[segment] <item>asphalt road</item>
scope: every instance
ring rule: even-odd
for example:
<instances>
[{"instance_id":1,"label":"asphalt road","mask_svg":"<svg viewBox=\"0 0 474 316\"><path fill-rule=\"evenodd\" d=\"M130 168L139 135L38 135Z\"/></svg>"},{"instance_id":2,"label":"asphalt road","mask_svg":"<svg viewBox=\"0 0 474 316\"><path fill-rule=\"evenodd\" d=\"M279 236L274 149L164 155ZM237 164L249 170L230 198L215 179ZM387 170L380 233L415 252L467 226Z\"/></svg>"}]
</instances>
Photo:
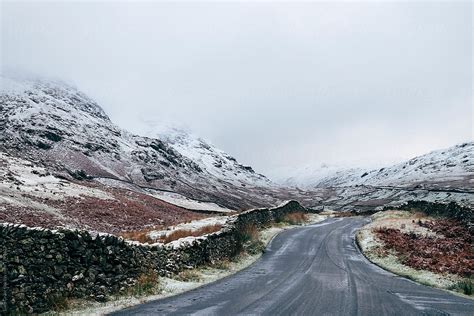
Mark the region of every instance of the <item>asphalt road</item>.
<instances>
[{"instance_id":1,"label":"asphalt road","mask_svg":"<svg viewBox=\"0 0 474 316\"><path fill-rule=\"evenodd\" d=\"M355 231L367 221L360 218L346 218L342 219L330 219L318 224L285 231L272 240L262 258L243 271L213 283L180 295L140 305L117 312L114 315L245 315L416 315L474 315L474 300L462 298L443 291L423 286L388 272L370 263L358 250L354 240Z\"/></svg>"}]
</instances>

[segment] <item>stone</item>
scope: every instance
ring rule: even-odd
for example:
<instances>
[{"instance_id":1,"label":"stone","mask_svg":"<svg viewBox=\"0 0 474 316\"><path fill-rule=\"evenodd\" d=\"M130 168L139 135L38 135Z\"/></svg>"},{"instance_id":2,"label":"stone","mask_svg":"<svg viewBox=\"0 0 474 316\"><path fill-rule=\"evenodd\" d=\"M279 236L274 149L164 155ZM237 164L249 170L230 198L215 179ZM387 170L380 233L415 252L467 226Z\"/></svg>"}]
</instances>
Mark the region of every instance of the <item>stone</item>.
<instances>
[{"instance_id":1,"label":"stone","mask_svg":"<svg viewBox=\"0 0 474 316\"><path fill-rule=\"evenodd\" d=\"M275 209L258 209L240 214L220 232L176 248L157 246L132 245L115 236L93 237L86 231L77 231L63 230L56 232L45 230L34 230L24 227L0 226L0 237L7 236L6 252L15 269L6 269L10 283L9 292L24 293L24 296L11 296L14 302L10 306L24 306L27 311L30 305L34 314L46 312L52 308L51 296L66 292L70 298L88 298L99 301L106 301L108 295L123 291L136 283L139 276L152 270L156 271L160 276L171 276L185 269L194 268L207 262L230 258L235 254L239 245L238 233L240 228L250 223L263 226L295 210L302 211L301 206L295 202ZM0 271L6 271L0 264Z\"/></svg>"},{"instance_id":2,"label":"stone","mask_svg":"<svg viewBox=\"0 0 474 316\"><path fill-rule=\"evenodd\" d=\"M75 282L80 280L84 278L84 276L81 272L80 274L75 275L72 277L72 281Z\"/></svg>"}]
</instances>

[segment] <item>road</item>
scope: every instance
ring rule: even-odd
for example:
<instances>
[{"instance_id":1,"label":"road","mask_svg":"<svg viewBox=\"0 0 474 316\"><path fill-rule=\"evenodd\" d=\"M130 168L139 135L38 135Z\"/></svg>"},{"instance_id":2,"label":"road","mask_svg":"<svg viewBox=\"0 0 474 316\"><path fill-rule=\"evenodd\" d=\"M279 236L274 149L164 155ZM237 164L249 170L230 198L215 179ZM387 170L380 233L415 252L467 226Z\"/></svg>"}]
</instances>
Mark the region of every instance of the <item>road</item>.
<instances>
[{"instance_id":1,"label":"road","mask_svg":"<svg viewBox=\"0 0 474 316\"><path fill-rule=\"evenodd\" d=\"M285 231L274 238L261 258L254 264L236 274L194 290L172 297L139 305L118 312L113 315L188 315L365 315L474 315L474 301L421 285L388 272L370 263L359 251L354 241L355 231L367 222L365 218L340 218L327 220L321 223Z\"/></svg>"}]
</instances>

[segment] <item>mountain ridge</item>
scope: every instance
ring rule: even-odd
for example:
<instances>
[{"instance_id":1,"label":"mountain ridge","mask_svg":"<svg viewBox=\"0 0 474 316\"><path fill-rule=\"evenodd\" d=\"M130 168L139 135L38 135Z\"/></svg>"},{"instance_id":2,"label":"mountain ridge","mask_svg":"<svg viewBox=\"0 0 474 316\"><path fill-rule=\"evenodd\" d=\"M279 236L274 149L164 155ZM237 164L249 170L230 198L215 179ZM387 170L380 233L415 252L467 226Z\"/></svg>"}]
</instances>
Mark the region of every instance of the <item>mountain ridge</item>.
<instances>
[{"instance_id":1,"label":"mountain ridge","mask_svg":"<svg viewBox=\"0 0 474 316\"><path fill-rule=\"evenodd\" d=\"M301 187L306 189L330 187L370 185L374 186L395 185L406 187L421 185L428 186L438 183L437 187L442 187L441 182L448 186L453 185L457 187L465 188L472 186L474 171L474 142L465 142L443 149L434 150L399 163L378 168L340 168L336 167L330 168L326 171L316 171L310 170L309 173L318 174L321 176L312 178L308 177L292 178L288 178L285 182L297 187Z\"/></svg>"},{"instance_id":2,"label":"mountain ridge","mask_svg":"<svg viewBox=\"0 0 474 316\"><path fill-rule=\"evenodd\" d=\"M143 136L131 133L114 124L98 104L75 88L63 83L32 80L16 80L0 77L2 86L0 94L0 152L5 154L0 170L8 177L2 180L5 196L26 198L18 212L27 217L26 208L30 204L40 203L37 208L49 210L58 203L26 196L31 193L31 187L19 185L19 192L15 192L15 185L22 182L8 167L13 158L21 158L26 169L29 163L45 168L46 172L54 176L52 189L55 193L60 179L85 186L85 193L90 185L106 192L112 190L115 196L122 190L135 192L134 199L140 196L144 201L152 197L180 207L180 212L193 208L197 211L224 212L236 211L279 204L285 200L298 200L305 206L317 209L331 208L337 210L359 209L370 210L388 205L396 205L412 200L427 200L437 202L447 202L454 201L471 207L474 202L471 191L474 181L473 159L474 143L469 142L446 149L432 152L389 167L370 170L356 169L330 172L305 187L278 185L257 173L250 167L241 164L228 154L202 139L181 130L158 132L152 128ZM119 204L91 197L83 207L95 216L93 205L112 205L122 212L126 212L125 205L130 202L126 199ZM69 199L59 206L69 212L77 212L76 208L70 211ZM134 205L142 214L149 214L149 210L144 205ZM165 204L162 209L177 209ZM8 206L12 199L8 197L4 201ZM45 192L45 188L40 186L38 191Z\"/></svg>"},{"instance_id":3,"label":"mountain ridge","mask_svg":"<svg viewBox=\"0 0 474 316\"><path fill-rule=\"evenodd\" d=\"M74 177L110 178L161 190L177 192L189 197L199 199L212 199L226 207L237 208L264 205L258 198L251 196L238 188L255 187L270 184L269 179L257 174L249 167L245 167L226 154L226 172L219 173L218 167L208 171L205 164L199 164L174 149L170 142L160 139L135 135L115 125L96 102L73 87L58 82L31 80L21 80L2 77L2 91L0 95L2 120L0 125L2 133L0 140L2 149L29 159L40 161L57 172L65 172ZM211 154L224 157L224 153L207 144L202 140L198 143Z\"/></svg>"}]
</instances>

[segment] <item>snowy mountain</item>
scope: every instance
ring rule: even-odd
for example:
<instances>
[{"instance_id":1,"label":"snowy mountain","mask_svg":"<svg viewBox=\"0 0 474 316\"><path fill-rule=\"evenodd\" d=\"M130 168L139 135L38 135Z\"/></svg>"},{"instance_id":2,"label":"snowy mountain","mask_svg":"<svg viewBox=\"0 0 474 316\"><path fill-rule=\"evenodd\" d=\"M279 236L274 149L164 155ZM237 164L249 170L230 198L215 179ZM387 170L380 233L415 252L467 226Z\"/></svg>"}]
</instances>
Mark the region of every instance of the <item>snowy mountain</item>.
<instances>
[{"instance_id":1,"label":"snowy mountain","mask_svg":"<svg viewBox=\"0 0 474 316\"><path fill-rule=\"evenodd\" d=\"M474 181L474 142L468 142L445 149L433 151L429 153L392 166L374 169L352 168L344 168L324 165L315 169L308 167L301 169L293 176L284 180L284 185L295 186L307 189L318 188L361 186L385 186L418 187L457 188L472 188Z\"/></svg>"},{"instance_id":2,"label":"snowy mountain","mask_svg":"<svg viewBox=\"0 0 474 316\"><path fill-rule=\"evenodd\" d=\"M26 79L16 79L1 77L0 108L0 149L12 155L35 161L65 177L70 177L78 179L91 178L115 186L132 185L138 188L177 193L196 200L211 201L230 208L238 208L261 205L264 201L251 193L252 189L271 183L264 176L256 174L251 168L241 165L230 156L203 141L181 133L161 138L144 137L132 134L120 128L113 123L98 104L72 86L60 82Z\"/></svg>"},{"instance_id":3,"label":"snowy mountain","mask_svg":"<svg viewBox=\"0 0 474 316\"><path fill-rule=\"evenodd\" d=\"M348 168L342 170L337 167L324 165L315 172L305 168L281 186L277 186L251 168L238 163L234 158L209 143L182 130L172 129L158 131L153 128L146 133L147 137L130 133L115 125L96 102L70 85L60 82L0 77L0 220L21 223L67 224L73 227L82 227L105 231L124 230L151 225L173 224L183 219L194 218L198 214L187 210L225 213L230 211L277 204L284 200L294 199L309 207L340 209L370 209L411 200L426 200L440 202L455 201L471 207L474 203L474 143L470 142L430 153L393 166L371 170Z\"/></svg>"},{"instance_id":4,"label":"snowy mountain","mask_svg":"<svg viewBox=\"0 0 474 316\"><path fill-rule=\"evenodd\" d=\"M413 187L422 186L426 187L451 188L472 188L474 181L474 142L468 142L451 147L446 149L433 151L429 153L392 166L373 170L359 170L348 172L340 172L317 180L313 185L317 187L352 186L362 185L379 186L392 186Z\"/></svg>"},{"instance_id":5,"label":"snowy mountain","mask_svg":"<svg viewBox=\"0 0 474 316\"><path fill-rule=\"evenodd\" d=\"M389 206L396 206L409 201L419 200L442 203L454 202L472 208L474 204L474 142L468 142L445 149L432 152L389 167L373 169L325 167L315 169L309 168L304 168L289 179L285 183L294 189L288 190L293 194L293 198L299 199L306 206L319 209L327 208L337 210L371 210Z\"/></svg>"},{"instance_id":6,"label":"snowy mountain","mask_svg":"<svg viewBox=\"0 0 474 316\"><path fill-rule=\"evenodd\" d=\"M336 165L332 165L324 163L318 166L307 165L303 167L298 167L290 166L292 167L279 168L273 171L269 176L272 180L284 186L292 187L309 188L313 186L323 179L339 176L344 176L348 174L357 173L365 169ZM287 175L292 175L289 177L285 176Z\"/></svg>"},{"instance_id":7,"label":"snowy mountain","mask_svg":"<svg viewBox=\"0 0 474 316\"><path fill-rule=\"evenodd\" d=\"M183 156L193 161L201 168L216 177L220 178L237 185L248 183L256 185L266 186L271 185L271 181L267 179L264 175L256 173L250 166L245 166L237 162L236 159L203 139L181 129L171 127L165 128L161 127L155 132L153 128L146 132L146 136L158 138L162 140Z\"/></svg>"}]
</instances>

